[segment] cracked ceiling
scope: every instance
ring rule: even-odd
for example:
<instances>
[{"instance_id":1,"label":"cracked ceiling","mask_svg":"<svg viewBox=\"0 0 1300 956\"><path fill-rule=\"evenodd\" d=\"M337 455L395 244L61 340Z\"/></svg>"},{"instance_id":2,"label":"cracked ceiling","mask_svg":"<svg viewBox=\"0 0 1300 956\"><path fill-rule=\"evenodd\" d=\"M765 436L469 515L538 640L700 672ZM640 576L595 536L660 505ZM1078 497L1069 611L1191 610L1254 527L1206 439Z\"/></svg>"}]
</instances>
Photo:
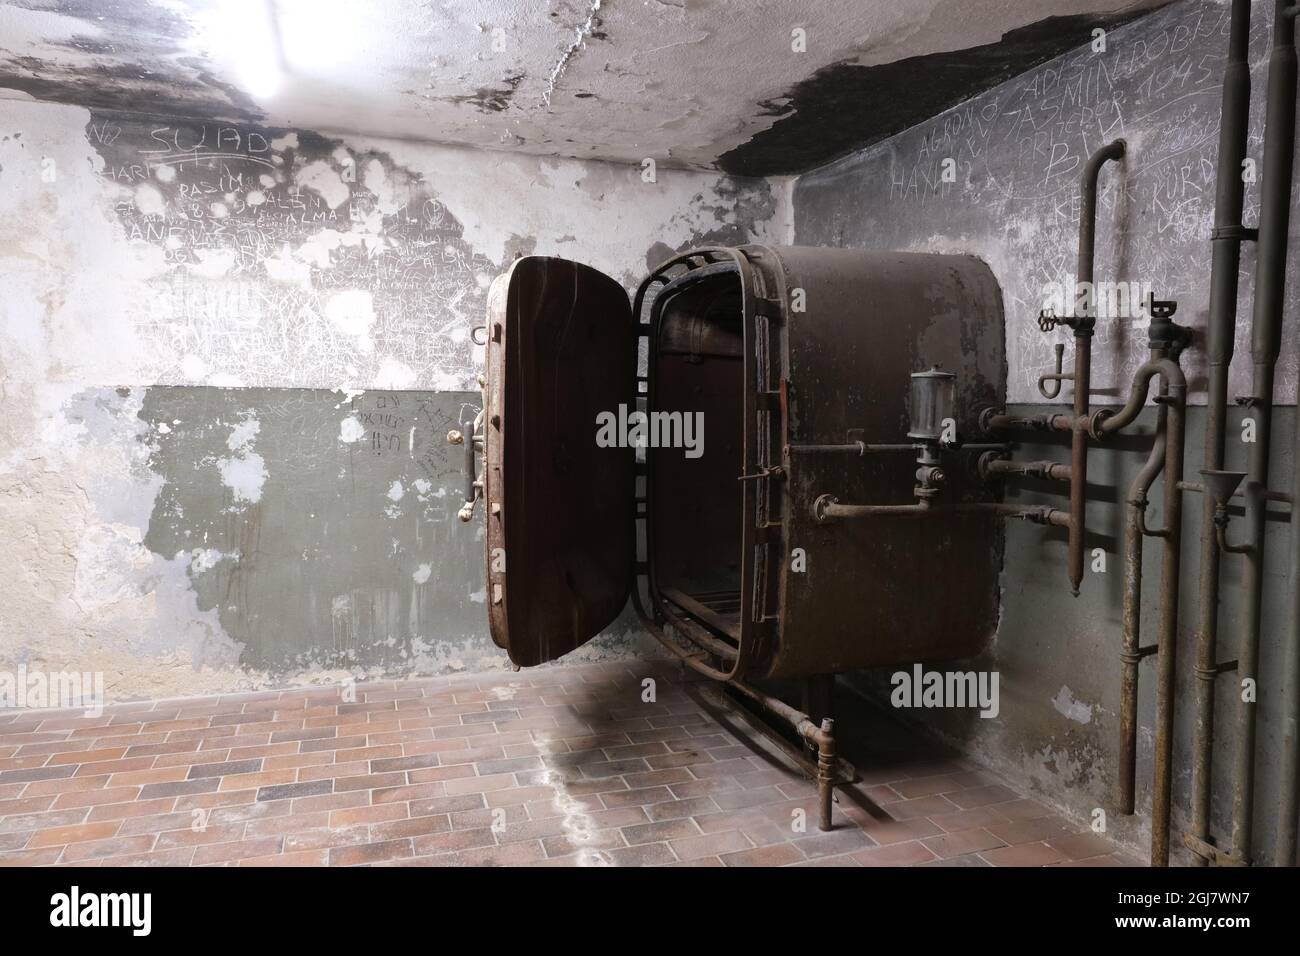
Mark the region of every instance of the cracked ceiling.
<instances>
[{"instance_id":1,"label":"cracked ceiling","mask_svg":"<svg viewBox=\"0 0 1300 956\"><path fill-rule=\"evenodd\" d=\"M1092 29L1125 22L1163 0L709 0L49 0L0 1L0 96L30 97L98 108L412 139L549 155L715 168L751 176L798 173L902 129L1090 38ZM795 30L803 30L805 50L798 52Z\"/></svg>"}]
</instances>

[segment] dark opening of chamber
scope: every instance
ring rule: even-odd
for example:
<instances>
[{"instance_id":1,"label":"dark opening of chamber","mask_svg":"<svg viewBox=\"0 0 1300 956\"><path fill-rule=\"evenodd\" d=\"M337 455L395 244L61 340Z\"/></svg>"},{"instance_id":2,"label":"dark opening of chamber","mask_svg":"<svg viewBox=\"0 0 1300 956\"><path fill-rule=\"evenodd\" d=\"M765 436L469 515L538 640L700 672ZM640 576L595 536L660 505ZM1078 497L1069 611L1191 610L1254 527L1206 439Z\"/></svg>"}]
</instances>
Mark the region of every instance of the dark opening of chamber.
<instances>
[{"instance_id":1,"label":"dark opening of chamber","mask_svg":"<svg viewBox=\"0 0 1300 956\"><path fill-rule=\"evenodd\" d=\"M654 499L673 502L673 507L651 508L655 577L659 595L719 635L738 640L740 615L742 487L740 482L744 434L743 377L744 336L740 280L732 264L719 264L698 269L667 285L657 300L652 367L653 413L679 413L703 425L698 454L682 447L652 448L647 452Z\"/></svg>"}]
</instances>

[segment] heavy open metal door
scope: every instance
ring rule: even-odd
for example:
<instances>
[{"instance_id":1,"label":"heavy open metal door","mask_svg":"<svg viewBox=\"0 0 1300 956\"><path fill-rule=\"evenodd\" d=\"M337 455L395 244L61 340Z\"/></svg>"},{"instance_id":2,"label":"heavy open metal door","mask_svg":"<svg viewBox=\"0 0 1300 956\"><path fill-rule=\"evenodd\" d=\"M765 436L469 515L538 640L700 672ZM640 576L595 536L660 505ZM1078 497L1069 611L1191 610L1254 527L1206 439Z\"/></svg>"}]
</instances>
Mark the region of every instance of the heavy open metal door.
<instances>
[{"instance_id":1,"label":"heavy open metal door","mask_svg":"<svg viewBox=\"0 0 1300 956\"><path fill-rule=\"evenodd\" d=\"M633 448L597 446L597 415L635 404L635 333L626 292L616 281L592 268L560 258L524 256L495 281L489 294L484 425L487 595L491 636L517 666L530 666L558 658L591 639L621 612L629 592L634 554L633 505L635 461Z\"/></svg>"}]
</instances>

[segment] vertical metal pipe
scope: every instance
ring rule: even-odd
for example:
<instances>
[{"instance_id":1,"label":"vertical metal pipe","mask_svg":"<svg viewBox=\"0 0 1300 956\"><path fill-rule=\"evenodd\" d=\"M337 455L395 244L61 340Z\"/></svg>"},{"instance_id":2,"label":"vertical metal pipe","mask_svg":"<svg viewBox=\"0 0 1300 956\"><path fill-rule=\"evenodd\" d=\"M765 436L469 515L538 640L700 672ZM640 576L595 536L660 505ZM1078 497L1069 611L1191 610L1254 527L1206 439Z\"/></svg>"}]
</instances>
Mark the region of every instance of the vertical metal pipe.
<instances>
[{"instance_id":1,"label":"vertical metal pipe","mask_svg":"<svg viewBox=\"0 0 1300 956\"><path fill-rule=\"evenodd\" d=\"M1169 348L1169 356L1152 358L1136 372L1129 400L1121 410L1098 423L1101 435L1113 434L1130 425L1141 411L1153 376L1161 376L1160 405L1166 409L1163 508L1164 527L1155 533L1163 539L1160 609L1157 640L1154 649L1157 654L1157 690L1152 802L1151 865L1168 865L1173 736L1175 677L1179 604L1183 473L1186 415L1186 377L1172 356L1181 351L1182 344L1164 344L1185 341L1186 331L1166 321L1159 327L1153 318L1151 334L1153 354L1162 355L1161 348ZM1141 508L1129 513L1136 520L1142 520ZM1135 654L1147 651L1137 648Z\"/></svg>"},{"instance_id":2,"label":"vertical metal pipe","mask_svg":"<svg viewBox=\"0 0 1300 956\"><path fill-rule=\"evenodd\" d=\"M1167 444L1167 408L1161 404L1154 442L1148 460L1131 484L1127 502L1128 510L1125 527L1123 622L1121 657L1123 667L1122 674L1120 716L1120 752L1117 800L1121 814L1132 815L1135 809L1138 683L1140 662L1143 656L1140 645L1144 536L1143 530L1149 490L1163 468Z\"/></svg>"},{"instance_id":3,"label":"vertical metal pipe","mask_svg":"<svg viewBox=\"0 0 1300 956\"><path fill-rule=\"evenodd\" d=\"M1270 59L1252 337L1254 369L1253 401L1257 431L1250 451L1246 492L1246 522L1249 551L1244 554L1242 631L1238 659L1238 677L1257 683L1264 573L1266 490L1269 470L1274 367L1279 354L1294 151L1297 67L1293 21L1287 0L1275 0L1272 53ZM1250 862L1253 824L1256 703L1243 701L1238 692L1238 727L1233 808L1233 854L1244 862Z\"/></svg>"},{"instance_id":4,"label":"vertical metal pipe","mask_svg":"<svg viewBox=\"0 0 1300 956\"><path fill-rule=\"evenodd\" d=\"M1244 194L1243 165L1246 154L1251 85L1248 58L1251 0L1232 0L1228 60L1223 79L1210 288L1207 355L1208 363L1204 469L1222 470L1224 459L1228 373L1234 349ZM1192 833L1201 840L1209 842L1218 618L1221 554L1214 527L1214 500L1207 494L1203 496L1200 548L1199 600L1196 663L1196 691L1192 793ZM1197 854L1195 864L1205 866L1209 862Z\"/></svg>"},{"instance_id":5,"label":"vertical metal pipe","mask_svg":"<svg viewBox=\"0 0 1300 956\"><path fill-rule=\"evenodd\" d=\"M1089 410L1090 374L1092 329L1085 334L1075 334L1075 351L1073 407L1075 422L1072 433L1071 456L1070 517L1067 546L1067 569L1073 595L1079 595L1083 575L1086 528L1086 490L1088 451L1088 435L1084 424Z\"/></svg>"},{"instance_id":6,"label":"vertical metal pipe","mask_svg":"<svg viewBox=\"0 0 1300 956\"><path fill-rule=\"evenodd\" d=\"M819 830L828 831L833 829L832 813L834 776L836 753L833 732L833 719L827 717L821 721L817 759L817 781L819 812Z\"/></svg>"},{"instance_id":7,"label":"vertical metal pipe","mask_svg":"<svg viewBox=\"0 0 1300 956\"><path fill-rule=\"evenodd\" d=\"M1086 479L1088 436L1085 423L1089 409L1091 346L1096 319L1095 311L1096 297L1093 287L1097 189L1101 167L1107 162L1125 156L1124 140L1116 140L1101 147L1086 161L1081 180L1080 225L1075 297L1076 311L1082 294L1084 307L1075 319L1075 358L1072 382L1074 423L1071 454L1070 518L1067 564L1072 593L1077 596L1083 579L1086 508Z\"/></svg>"},{"instance_id":8,"label":"vertical metal pipe","mask_svg":"<svg viewBox=\"0 0 1300 956\"><path fill-rule=\"evenodd\" d=\"M1296 865L1297 831L1297 814L1300 809L1300 735L1297 725L1300 720L1300 522L1295 513L1295 502L1300 502L1300 461L1293 461L1292 516L1290 532L1289 571L1287 581L1290 615L1285 641L1284 662L1282 673L1282 733L1279 778L1279 826L1273 864L1287 867ZM1300 449L1300 386L1298 386L1295 413L1295 434L1294 449Z\"/></svg>"},{"instance_id":9,"label":"vertical metal pipe","mask_svg":"<svg viewBox=\"0 0 1300 956\"><path fill-rule=\"evenodd\" d=\"M1151 866L1168 866L1169 857L1170 817L1176 657L1180 574L1182 481L1185 435L1186 386L1180 375L1178 381L1164 380L1168 390L1168 417L1164 473L1163 520L1163 553L1157 665L1157 704L1152 805Z\"/></svg>"},{"instance_id":10,"label":"vertical metal pipe","mask_svg":"<svg viewBox=\"0 0 1300 956\"><path fill-rule=\"evenodd\" d=\"M1284 664L1282 674L1282 725L1279 782L1279 826L1274 858L1274 865L1290 867L1296 865L1297 829L1297 814L1300 809L1300 737L1296 725L1300 719L1300 523L1293 508L1290 532L1289 571L1287 582L1290 614L1285 640ZM1293 464L1293 501L1300 501L1300 461ZM1298 388L1295 415L1295 448L1300 450L1300 388Z\"/></svg>"}]
</instances>

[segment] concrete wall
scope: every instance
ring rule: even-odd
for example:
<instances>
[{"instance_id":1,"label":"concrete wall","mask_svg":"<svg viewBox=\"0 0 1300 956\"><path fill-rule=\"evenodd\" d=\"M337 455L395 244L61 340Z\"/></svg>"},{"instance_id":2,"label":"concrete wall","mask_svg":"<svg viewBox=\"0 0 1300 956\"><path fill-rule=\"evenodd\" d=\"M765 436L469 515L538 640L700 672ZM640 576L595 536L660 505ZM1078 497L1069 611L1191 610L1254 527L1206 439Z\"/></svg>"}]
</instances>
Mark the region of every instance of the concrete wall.
<instances>
[{"instance_id":1,"label":"concrete wall","mask_svg":"<svg viewBox=\"0 0 1300 956\"><path fill-rule=\"evenodd\" d=\"M799 178L794 189L795 237L800 244L976 253L990 263L1003 287L1007 307L1010 408L1028 411L1048 410L1036 388L1038 375L1052 370L1052 345L1066 333L1043 334L1035 323L1046 282L1071 282L1077 248L1079 170L1086 156L1107 140L1123 136L1130 146L1124 163L1104 170L1097 233L1097 278L1149 283L1159 296L1179 300L1178 321L1205 329L1221 72L1227 44L1227 5L1185 1L1110 33L1104 54L1083 48L1018 78L871 149ZM921 721L1080 817L1106 807L1112 833L1144 842L1140 824L1112 812L1118 736L1122 513L1119 503L1150 442L1127 439L1091 454L1088 548L1103 547L1108 557L1106 574L1089 573L1078 599L1069 594L1063 533L1012 522L1007 530L1002 619L992 648L975 666L1001 673L1002 707L998 719L979 719L970 712L922 712ZM1270 520L1268 587L1259 710L1261 769L1256 847L1266 855L1276 829L1272 760L1278 743L1276 680L1283 623L1290 612L1283 586L1287 523ZM1191 661L1195 616L1199 499L1187 506L1184 591L1180 634L1175 826L1183 825L1190 774ZM1145 355L1145 320L1101 318L1094 350L1094 402L1116 403ZM1222 679L1216 773L1216 832L1223 836L1232 783L1224 773L1232 751L1232 679ZM1256 3L1252 43L1255 91L1250 154L1261 158L1263 92L1272 4ZM1288 307L1276 399L1291 406L1296 401L1298 257L1291 256ZM1248 246L1243 256L1241 321L1229 395L1249 391L1249 307L1255 256ZM1149 662L1143 669L1138 800L1148 802L1154 690ZM1227 560L1223 595L1221 660L1236 656L1237 567ZM1278 415L1271 485L1289 488L1292 408ZM1203 335L1186 357L1193 403L1204 404ZM1059 489L1023 484L1008 489L1008 499L1062 503ZM1203 409L1191 414L1186 461L1193 473L1202 455ZM1234 410L1227 467L1244 467L1246 447L1238 441L1240 410ZM1063 444L1046 447L1021 446L1016 457L1069 459ZM1151 592L1157 587L1158 548L1148 547L1146 572ZM1247 188L1247 223L1258 218L1258 182ZM945 158L956 158L957 181L945 184L939 173ZM887 691L887 674L871 674L860 682ZM1292 243L1300 229L1300 216L1292 215ZM1144 620L1155 619L1150 594Z\"/></svg>"},{"instance_id":2,"label":"concrete wall","mask_svg":"<svg viewBox=\"0 0 1300 956\"><path fill-rule=\"evenodd\" d=\"M1044 335L1036 324L1047 284L1072 281L1076 266L1080 170L1087 157L1106 141L1125 138L1129 155L1101 172L1096 255L1096 279L1149 285L1159 298L1179 299L1178 321L1203 329L1208 305L1209 253L1222 69L1226 54L1228 5L1211 0L1197 0L1172 5L1107 35L1106 53L1083 48L1021 76L874 147L799 178L795 191L795 237L800 244L866 246L901 250L970 253L987 260L1003 286L1008 321L1009 402L1038 402L1037 376L1053 370L1053 343L1068 341L1068 328ZM1096 402L1117 402L1145 354L1144 318L1103 320L1097 329L1093 378ZM1251 49L1255 93L1248 154L1262 163L1263 97L1272 7L1256 2ZM1294 402L1297 373L1297 323L1287 321L1275 395L1278 401ZM1255 250L1247 243L1242 258L1241 300L1247 316ZM1248 392L1249 363L1234 362L1230 395ZM1288 304L1300 297L1300 257L1291 257L1288 274ZM1188 373L1195 387L1203 384L1203 350L1188 355ZM1258 220L1259 182L1246 187L1246 222ZM1238 328L1238 354L1248 351L1249 322ZM944 160L955 160L955 182L942 179Z\"/></svg>"},{"instance_id":3,"label":"concrete wall","mask_svg":"<svg viewBox=\"0 0 1300 956\"><path fill-rule=\"evenodd\" d=\"M462 453L442 441L448 427L472 417L482 352L470 342L491 279L521 253L551 254L585 261L633 287L650 263L691 244L787 234L789 209L783 184L661 169L652 183L636 167L481 153L402 142L323 137L312 132L162 119L0 99L0 388L8 410L0 423L0 547L10 565L0 589L0 666L104 671L110 699L224 691L296 680L505 666L485 631L478 527L455 522ZM625 618L590 653L628 653L637 631Z\"/></svg>"}]
</instances>

